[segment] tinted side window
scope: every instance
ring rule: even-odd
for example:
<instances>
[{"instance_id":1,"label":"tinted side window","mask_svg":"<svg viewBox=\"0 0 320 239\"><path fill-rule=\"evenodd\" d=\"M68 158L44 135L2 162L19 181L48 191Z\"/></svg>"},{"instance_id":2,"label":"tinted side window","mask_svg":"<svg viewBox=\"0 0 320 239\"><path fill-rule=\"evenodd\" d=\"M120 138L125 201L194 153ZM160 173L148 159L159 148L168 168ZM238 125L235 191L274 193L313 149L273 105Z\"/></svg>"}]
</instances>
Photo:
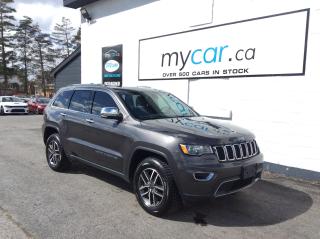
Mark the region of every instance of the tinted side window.
<instances>
[{"instance_id":1,"label":"tinted side window","mask_svg":"<svg viewBox=\"0 0 320 239\"><path fill-rule=\"evenodd\" d=\"M63 108L67 109L69 105L70 100L73 93L73 91L71 90L66 90L68 91L63 91L58 95L53 104L53 106L61 108ZM35 100L33 99L30 101L34 102Z\"/></svg>"},{"instance_id":2,"label":"tinted side window","mask_svg":"<svg viewBox=\"0 0 320 239\"><path fill-rule=\"evenodd\" d=\"M90 113L91 112L92 98L93 92L89 90L77 90L73 95L71 100L69 109L77 111L86 113Z\"/></svg>"},{"instance_id":3,"label":"tinted side window","mask_svg":"<svg viewBox=\"0 0 320 239\"><path fill-rule=\"evenodd\" d=\"M95 95L93 103L92 114L99 115L100 115L101 109L104 107L117 107L116 103L114 101L111 96L107 93L103 92L96 92Z\"/></svg>"}]
</instances>

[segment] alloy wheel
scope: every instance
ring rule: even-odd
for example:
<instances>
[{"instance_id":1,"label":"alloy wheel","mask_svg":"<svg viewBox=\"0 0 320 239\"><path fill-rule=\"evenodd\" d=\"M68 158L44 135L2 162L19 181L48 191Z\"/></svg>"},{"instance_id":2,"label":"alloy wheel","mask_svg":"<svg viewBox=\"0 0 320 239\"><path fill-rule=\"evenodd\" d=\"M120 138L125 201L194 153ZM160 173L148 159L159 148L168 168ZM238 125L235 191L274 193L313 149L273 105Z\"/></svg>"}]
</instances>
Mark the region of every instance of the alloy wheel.
<instances>
[{"instance_id":1,"label":"alloy wheel","mask_svg":"<svg viewBox=\"0 0 320 239\"><path fill-rule=\"evenodd\" d=\"M60 149L58 143L54 140L53 140L49 143L48 148L48 156L49 162L51 166L56 167L59 163L61 160L61 154Z\"/></svg>"},{"instance_id":2,"label":"alloy wheel","mask_svg":"<svg viewBox=\"0 0 320 239\"><path fill-rule=\"evenodd\" d=\"M146 168L140 173L138 181L138 190L139 194L142 199L144 204L148 207L155 207L159 205L163 201L165 194L165 187L164 182L161 176L155 169L151 168Z\"/></svg>"}]
</instances>

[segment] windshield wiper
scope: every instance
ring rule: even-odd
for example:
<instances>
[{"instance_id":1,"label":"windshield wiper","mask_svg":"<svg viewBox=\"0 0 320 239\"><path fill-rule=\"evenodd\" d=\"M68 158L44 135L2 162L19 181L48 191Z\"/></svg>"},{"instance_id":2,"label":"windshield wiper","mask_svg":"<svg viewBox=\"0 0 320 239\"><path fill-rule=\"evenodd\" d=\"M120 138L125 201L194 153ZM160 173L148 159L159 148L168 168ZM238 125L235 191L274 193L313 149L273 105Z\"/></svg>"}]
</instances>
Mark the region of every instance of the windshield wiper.
<instances>
[{"instance_id":1,"label":"windshield wiper","mask_svg":"<svg viewBox=\"0 0 320 239\"><path fill-rule=\"evenodd\" d=\"M174 119L182 118L195 117L197 116L157 116L153 117L144 118L141 120L146 120L161 119L169 119L176 118Z\"/></svg>"},{"instance_id":2,"label":"windshield wiper","mask_svg":"<svg viewBox=\"0 0 320 239\"><path fill-rule=\"evenodd\" d=\"M158 119L164 118L161 116L150 116L146 117L142 117L139 119L143 120L147 120Z\"/></svg>"}]
</instances>

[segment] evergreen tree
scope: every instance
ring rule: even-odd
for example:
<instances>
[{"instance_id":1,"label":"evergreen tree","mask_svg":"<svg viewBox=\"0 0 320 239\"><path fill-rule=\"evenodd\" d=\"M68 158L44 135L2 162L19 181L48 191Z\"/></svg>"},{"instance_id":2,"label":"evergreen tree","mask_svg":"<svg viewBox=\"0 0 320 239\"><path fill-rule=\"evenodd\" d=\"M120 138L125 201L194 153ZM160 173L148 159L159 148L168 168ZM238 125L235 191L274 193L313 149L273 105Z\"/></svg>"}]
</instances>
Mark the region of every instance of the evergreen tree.
<instances>
[{"instance_id":1,"label":"evergreen tree","mask_svg":"<svg viewBox=\"0 0 320 239\"><path fill-rule=\"evenodd\" d=\"M29 75L33 73L33 69L35 69L31 66L32 62L32 46L33 40L35 36L35 29L33 25L33 21L30 17L24 16L22 20L19 21L19 24L16 31L15 38L15 39L17 43L17 60L18 64L23 71L24 92L27 94L28 92L28 85Z\"/></svg>"},{"instance_id":2,"label":"evergreen tree","mask_svg":"<svg viewBox=\"0 0 320 239\"><path fill-rule=\"evenodd\" d=\"M4 78L4 88L8 88L8 78L10 74L9 70L8 69L8 65L13 59L13 51L9 49L14 49L13 40L13 31L15 30L15 26L14 23L15 19L12 14L16 11L16 10L9 5L15 1L11 0L0 0L0 47L1 73L3 74Z\"/></svg>"},{"instance_id":3,"label":"evergreen tree","mask_svg":"<svg viewBox=\"0 0 320 239\"><path fill-rule=\"evenodd\" d=\"M56 46L60 58L64 59L69 56L76 47L76 45L72 42L72 38L74 34L75 29L72 27L71 22L68 18L63 17L61 21L61 23L57 23L54 28L54 32L52 34L52 38Z\"/></svg>"},{"instance_id":4,"label":"evergreen tree","mask_svg":"<svg viewBox=\"0 0 320 239\"><path fill-rule=\"evenodd\" d=\"M53 47L52 39L51 39L50 35L42 32L38 25L36 25L35 28L36 29L33 48L34 59L35 61L34 62L37 67L38 71L38 77L40 78L43 91L44 95L46 95L47 78L48 79L49 79L50 71L54 68L55 58L55 53Z\"/></svg>"}]
</instances>

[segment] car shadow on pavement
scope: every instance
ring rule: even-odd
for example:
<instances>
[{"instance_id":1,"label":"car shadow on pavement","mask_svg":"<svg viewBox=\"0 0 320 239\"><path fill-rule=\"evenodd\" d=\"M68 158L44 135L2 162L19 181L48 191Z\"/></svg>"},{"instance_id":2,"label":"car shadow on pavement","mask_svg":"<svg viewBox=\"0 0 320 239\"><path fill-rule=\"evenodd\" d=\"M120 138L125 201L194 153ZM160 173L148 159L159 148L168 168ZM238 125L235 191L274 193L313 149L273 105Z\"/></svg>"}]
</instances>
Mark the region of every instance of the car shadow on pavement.
<instances>
[{"instance_id":1,"label":"car shadow on pavement","mask_svg":"<svg viewBox=\"0 0 320 239\"><path fill-rule=\"evenodd\" d=\"M88 176L93 177L106 182L107 183L115 186L122 190L132 193L134 191L133 190L130 184L126 182L122 179L109 173L103 171L87 165L76 161L72 161L72 168L68 171L65 173L72 174L84 174Z\"/></svg>"},{"instance_id":2,"label":"car shadow on pavement","mask_svg":"<svg viewBox=\"0 0 320 239\"><path fill-rule=\"evenodd\" d=\"M312 198L307 194L303 192L284 186L263 180L258 182L252 187L236 194L218 198L207 203L189 207L188 209L168 216L167 219L170 220L188 222L198 224L202 226L211 225L225 227L238 227L259 226L274 225L294 218L304 213L309 210L313 203Z\"/></svg>"},{"instance_id":3,"label":"car shadow on pavement","mask_svg":"<svg viewBox=\"0 0 320 239\"><path fill-rule=\"evenodd\" d=\"M261 180L252 187L232 195L226 196L205 202L200 202L186 207L168 215L164 219L176 221L194 223L203 226L211 225L225 227L238 227L259 226L274 225L294 218L304 213L310 209L314 201L307 193L288 187L265 180ZM78 162L73 162L72 169L66 173L79 174L84 174L102 180L119 188L127 192L133 193L131 185L118 177Z\"/></svg>"}]
</instances>

